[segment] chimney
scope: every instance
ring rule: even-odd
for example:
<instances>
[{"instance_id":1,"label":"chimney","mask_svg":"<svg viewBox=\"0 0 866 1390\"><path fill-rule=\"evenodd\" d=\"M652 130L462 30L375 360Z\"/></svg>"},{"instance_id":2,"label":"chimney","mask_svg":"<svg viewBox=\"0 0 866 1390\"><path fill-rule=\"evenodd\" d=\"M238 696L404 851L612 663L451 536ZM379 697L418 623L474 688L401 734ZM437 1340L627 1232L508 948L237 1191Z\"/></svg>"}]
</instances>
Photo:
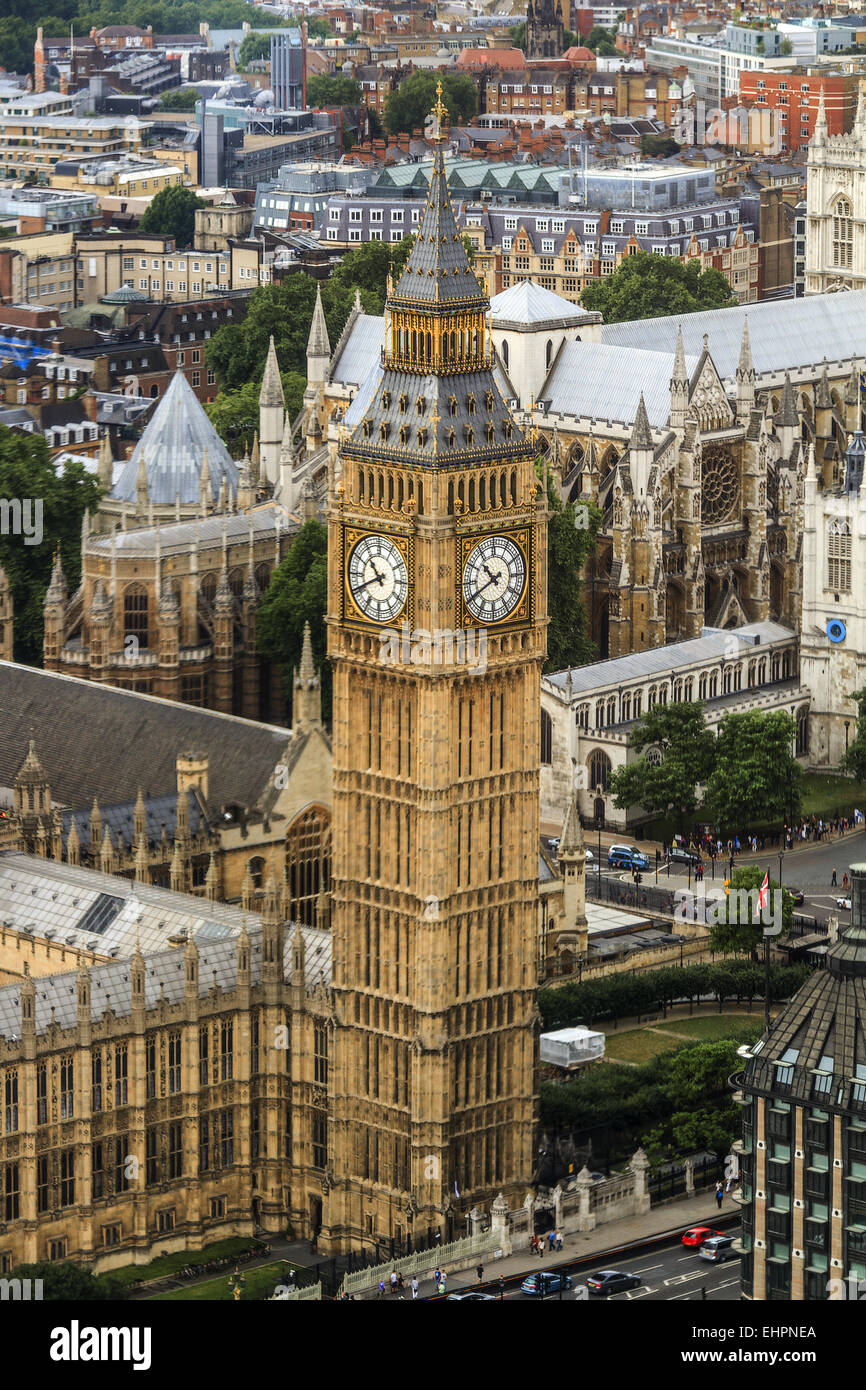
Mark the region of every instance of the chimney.
<instances>
[{"instance_id":1,"label":"chimney","mask_svg":"<svg viewBox=\"0 0 866 1390\"><path fill-rule=\"evenodd\" d=\"M188 790L198 790L201 799L206 803L209 795L209 756L205 753L189 752L180 754L176 758L177 791L179 795Z\"/></svg>"}]
</instances>

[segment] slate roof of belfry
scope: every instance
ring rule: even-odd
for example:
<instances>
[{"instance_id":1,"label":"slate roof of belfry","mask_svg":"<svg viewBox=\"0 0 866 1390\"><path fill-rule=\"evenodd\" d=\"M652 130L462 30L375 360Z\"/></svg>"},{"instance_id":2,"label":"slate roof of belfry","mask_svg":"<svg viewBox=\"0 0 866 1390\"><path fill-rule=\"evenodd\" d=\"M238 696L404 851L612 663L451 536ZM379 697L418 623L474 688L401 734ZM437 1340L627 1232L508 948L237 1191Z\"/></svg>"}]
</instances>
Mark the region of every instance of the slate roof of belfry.
<instances>
[{"instance_id":1,"label":"slate roof of belfry","mask_svg":"<svg viewBox=\"0 0 866 1390\"><path fill-rule=\"evenodd\" d=\"M407 372L386 367L377 381L375 364L345 417L346 426L353 427L349 445L357 454L429 468L461 467L517 456L525 449L521 432L513 420L492 369L486 368L473 372ZM451 207L440 146L437 150L427 205L407 263L393 296L394 305L409 301L420 311L435 315L440 306L456 313L461 307L478 312L487 306L486 296L470 265Z\"/></svg>"}]
</instances>

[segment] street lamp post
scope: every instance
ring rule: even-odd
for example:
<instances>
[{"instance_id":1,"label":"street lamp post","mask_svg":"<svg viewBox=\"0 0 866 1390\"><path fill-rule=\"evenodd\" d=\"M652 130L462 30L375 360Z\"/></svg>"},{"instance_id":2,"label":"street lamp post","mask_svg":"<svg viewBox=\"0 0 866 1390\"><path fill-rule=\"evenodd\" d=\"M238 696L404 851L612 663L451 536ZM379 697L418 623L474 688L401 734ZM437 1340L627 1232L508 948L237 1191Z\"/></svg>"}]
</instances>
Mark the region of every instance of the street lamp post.
<instances>
[{"instance_id":1,"label":"street lamp post","mask_svg":"<svg viewBox=\"0 0 866 1390\"><path fill-rule=\"evenodd\" d=\"M603 788L600 782L595 788L596 800L596 822L598 834L598 871L599 898L601 898L601 835L603 816L603 812L601 808L603 793Z\"/></svg>"}]
</instances>

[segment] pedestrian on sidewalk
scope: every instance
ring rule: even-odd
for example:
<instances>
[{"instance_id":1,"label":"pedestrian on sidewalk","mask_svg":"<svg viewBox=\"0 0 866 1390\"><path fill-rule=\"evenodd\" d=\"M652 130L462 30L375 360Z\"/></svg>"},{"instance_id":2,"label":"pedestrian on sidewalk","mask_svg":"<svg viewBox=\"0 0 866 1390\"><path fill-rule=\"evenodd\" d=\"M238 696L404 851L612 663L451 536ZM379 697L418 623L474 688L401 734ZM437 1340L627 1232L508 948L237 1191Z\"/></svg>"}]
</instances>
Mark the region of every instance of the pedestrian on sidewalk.
<instances>
[{"instance_id":1,"label":"pedestrian on sidewalk","mask_svg":"<svg viewBox=\"0 0 866 1390\"><path fill-rule=\"evenodd\" d=\"M378 1286L379 1292L379 1297L384 1296L385 1292L385 1283L383 1278L380 1278Z\"/></svg>"},{"instance_id":2,"label":"pedestrian on sidewalk","mask_svg":"<svg viewBox=\"0 0 866 1390\"><path fill-rule=\"evenodd\" d=\"M479 1264L476 1270L476 1272L479 1285L483 1282L484 1270L483 1264Z\"/></svg>"},{"instance_id":3,"label":"pedestrian on sidewalk","mask_svg":"<svg viewBox=\"0 0 866 1390\"><path fill-rule=\"evenodd\" d=\"M437 1267L434 1272L434 1280L437 1293L440 1292L440 1286L442 1279L442 1273L438 1266Z\"/></svg>"},{"instance_id":4,"label":"pedestrian on sidewalk","mask_svg":"<svg viewBox=\"0 0 866 1390\"><path fill-rule=\"evenodd\" d=\"M832 871L831 886L836 887L837 885L837 870L834 868Z\"/></svg>"},{"instance_id":5,"label":"pedestrian on sidewalk","mask_svg":"<svg viewBox=\"0 0 866 1390\"><path fill-rule=\"evenodd\" d=\"M715 1195L717 1202L717 1206L719 1210L722 1208L724 1193L721 1181L717 1183Z\"/></svg>"},{"instance_id":6,"label":"pedestrian on sidewalk","mask_svg":"<svg viewBox=\"0 0 866 1390\"><path fill-rule=\"evenodd\" d=\"M392 1294L396 1293L397 1289L397 1275L396 1270L392 1270L390 1277L390 1285Z\"/></svg>"},{"instance_id":7,"label":"pedestrian on sidewalk","mask_svg":"<svg viewBox=\"0 0 866 1390\"><path fill-rule=\"evenodd\" d=\"M556 1251L558 1252L562 1251L563 1247L563 1238L562 1234L561 1229L558 1229L556 1233Z\"/></svg>"},{"instance_id":8,"label":"pedestrian on sidewalk","mask_svg":"<svg viewBox=\"0 0 866 1390\"><path fill-rule=\"evenodd\" d=\"M550 1253L554 1252L555 1244L555 1231L552 1227L548 1235L548 1248Z\"/></svg>"},{"instance_id":9,"label":"pedestrian on sidewalk","mask_svg":"<svg viewBox=\"0 0 866 1390\"><path fill-rule=\"evenodd\" d=\"M397 1279L397 1286L402 1296L405 1288L405 1281L402 1272L398 1272Z\"/></svg>"},{"instance_id":10,"label":"pedestrian on sidewalk","mask_svg":"<svg viewBox=\"0 0 866 1390\"><path fill-rule=\"evenodd\" d=\"M417 1299L419 1286L417 1275L412 1277L411 1284L412 1297L413 1301Z\"/></svg>"},{"instance_id":11,"label":"pedestrian on sidewalk","mask_svg":"<svg viewBox=\"0 0 866 1390\"><path fill-rule=\"evenodd\" d=\"M446 1291L446 1272L442 1270L440 1277L440 1283L439 1292L444 1295Z\"/></svg>"}]
</instances>

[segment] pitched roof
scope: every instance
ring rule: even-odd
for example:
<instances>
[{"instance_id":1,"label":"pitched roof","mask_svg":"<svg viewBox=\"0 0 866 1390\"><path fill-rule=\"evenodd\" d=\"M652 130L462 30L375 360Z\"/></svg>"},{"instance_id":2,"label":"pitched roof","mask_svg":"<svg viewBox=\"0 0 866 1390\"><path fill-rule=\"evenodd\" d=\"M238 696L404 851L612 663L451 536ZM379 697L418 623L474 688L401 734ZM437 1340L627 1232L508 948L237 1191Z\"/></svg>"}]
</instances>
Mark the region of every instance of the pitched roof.
<instances>
[{"instance_id":1,"label":"pitched roof","mask_svg":"<svg viewBox=\"0 0 866 1390\"><path fill-rule=\"evenodd\" d=\"M214 809L233 803L253 805L267 786L294 736L288 730L8 662L1 662L0 673L0 786L11 787L32 733L56 803L75 808L90 804L95 796L104 804L118 804L135 798L139 785L153 797L176 793L176 757L192 749L209 756L209 805Z\"/></svg>"},{"instance_id":2,"label":"pitched roof","mask_svg":"<svg viewBox=\"0 0 866 1390\"><path fill-rule=\"evenodd\" d=\"M779 624L768 620L729 630L705 628L701 637L665 645L619 658L614 658L571 669L572 692L576 696L635 680L668 674L675 670L696 665L702 661L729 657L732 639L742 644L742 654L746 655L758 646L793 638L795 633ZM544 680L565 691L570 675L568 669L545 676Z\"/></svg>"},{"instance_id":3,"label":"pitched roof","mask_svg":"<svg viewBox=\"0 0 866 1390\"><path fill-rule=\"evenodd\" d=\"M237 491L238 469L182 372L177 370L111 492L112 500L136 501L139 462L143 458L146 464L149 500L155 504L173 504L179 494L181 505L194 505L200 501L200 477L205 450L207 454L213 500L217 501L224 476L231 495Z\"/></svg>"},{"instance_id":4,"label":"pitched roof","mask_svg":"<svg viewBox=\"0 0 866 1390\"><path fill-rule=\"evenodd\" d=\"M585 310L530 280L525 280L517 283L493 297L490 302L491 316L494 326L500 327L506 322L522 325L540 325L565 321L581 322L591 316Z\"/></svg>"},{"instance_id":5,"label":"pitched roof","mask_svg":"<svg viewBox=\"0 0 866 1390\"><path fill-rule=\"evenodd\" d=\"M624 350L604 343L577 341L563 345L538 396L549 403L549 411L620 423L630 428L635 420L642 394L649 426L660 430L667 425L670 413L670 386L675 364L675 340L668 351ZM685 356L685 365L690 377L698 362L698 357Z\"/></svg>"},{"instance_id":6,"label":"pitched roof","mask_svg":"<svg viewBox=\"0 0 866 1390\"><path fill-rule=\"evenodd\" d=\"M678 329L681 325L686 354L700 355L704 334L708 335L710 352L721 379L733 381L740 355L744 322L748 317L751 354L756 374L776 373L819 364L823 358L835 362L862 356L866 330L866 290L818 294L796 299L760 302L726 308L604 325L600 333L604 345L673 353Z\"/></svg>"}]
</instances>

